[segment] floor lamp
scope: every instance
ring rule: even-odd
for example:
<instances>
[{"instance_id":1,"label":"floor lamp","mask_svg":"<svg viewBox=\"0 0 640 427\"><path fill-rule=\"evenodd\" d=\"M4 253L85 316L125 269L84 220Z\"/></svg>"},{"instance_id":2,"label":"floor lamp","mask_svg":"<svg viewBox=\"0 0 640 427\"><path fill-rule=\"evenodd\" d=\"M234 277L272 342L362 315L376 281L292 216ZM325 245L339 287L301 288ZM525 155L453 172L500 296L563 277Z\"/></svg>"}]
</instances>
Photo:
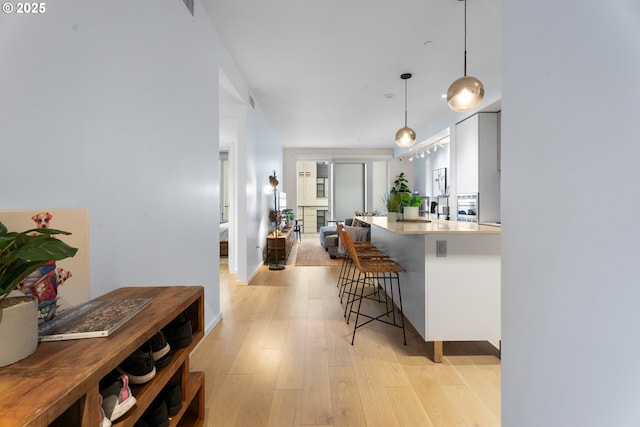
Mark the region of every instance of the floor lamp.
<instances>
[{"instance_id":1,"label":"floor lamp","mask_svg":"<svg viewBox=\"0 0 640 427\"><path fill-rule=\"evenodd\" d=\"M274 199L274 233L274 253L275 263L271 263L269 266L269 270L284 270L285 266L279 264L278 251L278 243L279 219L277 201L278 201L277 190L278 181L277 179L275 169L273 175L269 176L269 183L272 188Z\"/></svg>"}]
</instances>

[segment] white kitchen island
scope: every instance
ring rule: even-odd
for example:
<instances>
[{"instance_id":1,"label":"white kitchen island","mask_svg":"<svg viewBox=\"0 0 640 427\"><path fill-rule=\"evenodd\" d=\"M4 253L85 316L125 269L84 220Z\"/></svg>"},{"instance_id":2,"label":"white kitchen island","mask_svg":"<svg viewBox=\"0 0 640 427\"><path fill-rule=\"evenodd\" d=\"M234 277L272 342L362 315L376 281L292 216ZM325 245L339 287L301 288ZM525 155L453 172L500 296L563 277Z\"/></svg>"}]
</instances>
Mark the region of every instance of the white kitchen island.
<instances>
[{"instance_id":1,"label":"white kitchen island","mask_svg":"<svg viewBox=\"0 0 640 427\"><path fill-rule=\"evenodd\" d=\"M499 341L501 337L501 270L500 227L434 219L429 222L387 222L387 217L359 217L371 225L371 239L374 244L402 265L406 271L400 275L403 306L405 317L425 340L434 343L434 362L442 362L442 341ZM443 253L443 241L447 252Z\"/></svg>"}]
</instances>

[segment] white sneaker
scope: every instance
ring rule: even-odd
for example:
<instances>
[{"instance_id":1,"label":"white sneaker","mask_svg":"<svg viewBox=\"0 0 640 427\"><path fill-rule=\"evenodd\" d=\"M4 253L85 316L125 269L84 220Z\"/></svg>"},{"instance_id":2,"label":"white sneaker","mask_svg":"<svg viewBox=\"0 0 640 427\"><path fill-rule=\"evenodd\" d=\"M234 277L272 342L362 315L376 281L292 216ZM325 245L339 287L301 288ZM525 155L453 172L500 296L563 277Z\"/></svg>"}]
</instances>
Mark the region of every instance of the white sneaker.
<instances>
[{"instance_id":1,"label":"white sneaker","mask_svg":"<svg viewBox=\"0 0 640 427\"><path fill-rule=\"evenodd\" d=\"M129 387L129 378L125 375L121 375L116 382L100 392L103 398L102 407L105 414L105 418L111 421L115 421L123 415L136 404L136 398L133 396Z\"/></svg>"}]
</instances>

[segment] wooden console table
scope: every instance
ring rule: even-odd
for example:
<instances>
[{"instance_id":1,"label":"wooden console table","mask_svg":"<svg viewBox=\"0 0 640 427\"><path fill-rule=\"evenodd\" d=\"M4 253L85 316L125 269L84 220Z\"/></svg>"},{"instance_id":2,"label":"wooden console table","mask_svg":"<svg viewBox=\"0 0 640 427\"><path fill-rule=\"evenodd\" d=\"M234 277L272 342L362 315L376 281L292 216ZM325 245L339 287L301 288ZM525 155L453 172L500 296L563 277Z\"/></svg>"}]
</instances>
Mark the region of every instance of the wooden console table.
<instances>
[{"instance_id":1,"label":"wooden console table","mask_svg":"<svg viewBox=\"0 0 640 427\"><path fill-rule=\"evenodd\" d=\"M291 251L291 249L296 240L296 237L294 231L294 227L288 225L278 232L277 237L272 233L267 236L266 241L266 254L265 263L275 263L276 261L285 263Z\"/></svg>"},{"instance_id":2,"label":"wooden console table","mask_svg":"<svg viewBox=\"0 0 640 427\"><path fill-rule=\"evenodd\" d=\"M47 342L40 343L35 353L23 360L0 369L0 393L4 396L0 401L0 427L17 427L21 426L38 427L51 426L56 427L97 426L99 418L99 381L155 334L184 311L191 323L194 341L187 347L172 351L172 358L169 365L160 369L151 381L142 385L131 385L132 392L137 401L136 405L123 416L113 423L113 427L132 427L167 384L181 383L183 405L181 411L171 419L170 427L202 426L204 422L204 374L200 372L191 372L189 368L189 355L204 336L204 289L199 286L174 286L170 287L136 287L120 288L97 299L110 300L152 297L152 303L136 315L109 337Z\"/></svg>"}]
</instances>

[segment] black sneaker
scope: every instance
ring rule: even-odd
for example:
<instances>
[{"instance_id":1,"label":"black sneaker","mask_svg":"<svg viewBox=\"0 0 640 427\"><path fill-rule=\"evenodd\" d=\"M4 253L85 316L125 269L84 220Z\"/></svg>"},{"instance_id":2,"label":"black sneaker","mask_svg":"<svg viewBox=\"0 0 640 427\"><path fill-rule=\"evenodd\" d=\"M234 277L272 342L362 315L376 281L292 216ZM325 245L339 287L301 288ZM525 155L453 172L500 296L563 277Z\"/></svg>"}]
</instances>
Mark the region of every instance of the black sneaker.
<instances>
[{"instance_id":1,"label":"black sneaker","mask_svg":"<svg viewBox=\"0 0 640 427\"><path fill-rule=\"evenodd\" d=\"M157 369L163 368L169 364L171 360L171 356L170 351L171 347L162 331L158 331L152 338L147 341L143 347L141 347L141 350L151 351L154 362Z\"/></svg>"},{"instance_id":2,"label":"black sneaker","mask_svg":"<svg viewBox=\"0 0 640 427\"><path fill-rule=\"evenodd\" d=\"M189 346L193 339L191 323L187 318L185 314L181 313L172 321L163 330L170 345L173 349L183 348Z\"/></svg>"},{"instance_id":3,"label":"black sneaker","mask_svg":"<svg viewBox=\"0 0 640 427\"><path fill-rule=\"evenodd\" d=\"M156 376L156 369L151 351L144 351L139 349L122 362L116 369L122 374L126 374L129 378L130 384L143 384L148 382Z\"/></svg>"},{"instance_id":4,"label":"black sneaker","mask_svg":"<svg viewBox=\"0 0 640 427\"><path fill-rule=\"evenodd\" d=\"M181 387L179 383L174 385L168 385L162 390L162 395L167 405L169 417L175 416L179 412L182 407L182 400Z\"/></svg>"},{"instance_id":5,"label":"black sneaker","mask_svg":"<svg viewBox=\"0 0 640 427\"><path fill-rule=\"evenodd\" d=\"M155 427L169 427L169 416L166 401L161 397L163 396L158 396L152 403L148 409L144 413L141 418L141 421L145 422L147 425Z\"/></svg>"}]
</instances>

